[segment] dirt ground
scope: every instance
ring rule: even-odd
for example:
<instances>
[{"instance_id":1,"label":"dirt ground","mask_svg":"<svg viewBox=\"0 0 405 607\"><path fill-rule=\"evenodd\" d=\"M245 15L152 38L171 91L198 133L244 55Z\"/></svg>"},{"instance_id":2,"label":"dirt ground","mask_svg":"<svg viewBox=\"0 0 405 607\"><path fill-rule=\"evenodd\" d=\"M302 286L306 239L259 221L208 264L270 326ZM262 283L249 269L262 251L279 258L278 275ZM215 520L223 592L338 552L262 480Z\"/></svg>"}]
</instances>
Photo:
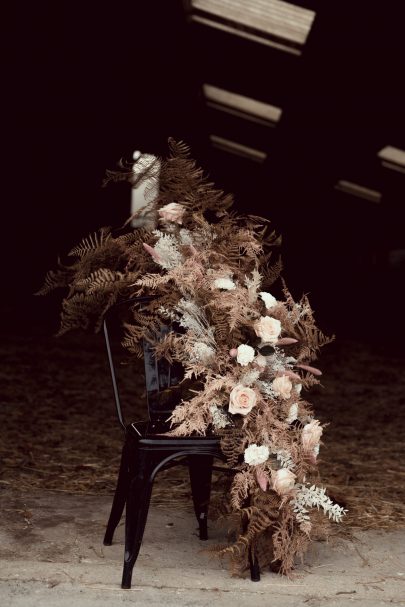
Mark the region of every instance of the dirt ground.
<instances>
[{"instance_id":1,"label":"dirt ground","mask_svg":"<svg viewBox=\"0 0 405 607\"><path fill-rule=\"evenodd\" d=\"M60 494L35 490L29 493L7 490L1 500L7 524L0 527L0 603L9 607L72 607L95 607L135 603L143 607L195 607L240 605L246 607L275 605L279 607L311 606L344 607L350 605L373 607L384 605L405 605L405 531L356 531L350 539L334 537L329 543L315 541L305 560L297 569L292 580L267 571L263 572L260 583L252 583L249 578L232 578L225 565L201 550L224 539L220 529L211 524L209 542L200 542L197 536L195 518L190 508L182 509L156 504L151 509L140 555L135 567L131 591L120 589L123 554L123 524L117 529L115 541L111 547L103 547L101 542L111 500L103 496Z\"/></svg>"},{"instance_id":2,"label":"dirt ground","mask_svg":"<svg viewBox=\"0 0 405 607\"><path fill-rule=\"evenodd\" d=\"M2 389L0 415L0 487L28 491L38 487L44 491L92 495L109 495L114 491L122 441L122 432L116 420L103 342L101 335L72 334L56 339L51 336L35 335L29 338L4 338L0 347L0 378ZM316 416L329 424L324 434L319 461L321 479L335 499L350 510L345 523L345 528L392 529L405 526L405 447L403 437L405 426L405 357L380 347L345 341L337 341L323 350L319 365L323 372L322 387L315 387L307 397L314 405ZM146 414L142 361L121 368L123 398L129 420L142 419ZM155 502L181 504L189 497L188 477L184 470L175 469L159 475L154 498Z\"/></svg>"},{"instance_id":3,"label":"dirt ground","mask_svg":"<svg viewBox=\"0 0 405 607\"><path fill-rule=\"evenodd\" d=\"M0 496L3 514L0 524L1 595L12 605L42 605L51 598L47 590L58 587L58 605L70 605L69 596L85 606L91 604L87 589L95 587L98 605L109 602L108 588L118 590L123 548L121 541L109 549L100 547L119 463L122 434L116 421L102 336L70 335L57 339L39 333L30 337L4 337L0 349L0 378L2 387L0 415ZM403 542L405 535L405 492L404 481L405 357L384 348L345 340L336 342L324 350L318 366L324 371L322 387L314 389L309 397L320 420L328 422L320 457L321 478L330 495L350 510L331 545L314 544L314 551L299 569L298 591L293 583L266 572L273 594L281 590L276 605L302 604L319 606L327 596L328 604L344 605L355 600L365 605L392 603L402 604L401 584L405 570ZM245 592L244 605L257 604L268 590L243 580L226 587L229 574L210 561L203 582L198 576L206 570L197 549L189 541L194 530L187 473L181 468L159 474L153 496L150 540L156 551L148 565L146 543L139 561L142 582L135 594L144 598L138 604L159 605L158 587L165 588L166 604L205 605L227 591L228 603L239 600L229 592ZM142 364L123 366L123 392L129 420L145 417ZM181 528L167 555L160 548L166 545L170 528L168 517ZM187 580L174 580L170 566L172 549ZM192 594L201 583L209 589L210 598ZM116 601L127 602L125 591L119 590ZM190 559L191 573L182 559ZM185 588L184 602L177 601Z\"/></svg>"}]
</instances>

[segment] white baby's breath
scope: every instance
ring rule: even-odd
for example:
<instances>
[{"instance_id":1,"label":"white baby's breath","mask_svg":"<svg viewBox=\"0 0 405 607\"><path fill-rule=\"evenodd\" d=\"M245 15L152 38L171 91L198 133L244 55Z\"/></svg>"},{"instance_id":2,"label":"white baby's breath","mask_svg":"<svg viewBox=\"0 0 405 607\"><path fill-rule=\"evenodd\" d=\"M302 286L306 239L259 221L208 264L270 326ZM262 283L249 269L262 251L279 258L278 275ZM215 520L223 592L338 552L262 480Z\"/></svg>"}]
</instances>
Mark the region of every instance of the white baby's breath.
<instances>
[{"instance_id":1,"label":"white baby's breath","mask_svg":"<svg viewBox=\"0 0 405 607\"><path fill-rule=\"evenodd\" d=\"M193 245L193 240L192 235L190 231L184 228L180 229L179 234L180 241L182 245L186 245L188 246Z\"/></svg>"},{"instance_id":2,"label":"white baby's breath","mask_svg":"<svg viewBox=\"0 0 405 607\"><path fill-rule=\"evenodd\" d=\"M253 369L249 370L240 377L240 381L243 385L248 386L252 385L259 377L261 372L257 369Z\"/></svg>"},{"instance_id":3,"label":"white baby's breath","mask_svg":"<svg viewBox=\"0 0 405 607\"><path fill-rule=\"evenodd\" d=\"M204 342L195 342L193 348L193 357L195 360L204 364L211 362L215 355L215 350L209 345Z\"/></svg>"},{"instance_id":4,"label":"white baby's breath","mask_svg":"<svg viewBox=\"0 0 405 607\"><path fill-rule=\"evenodd\" d=\"M214 403L210 405L209 409L212 416L212 422L215 428L221 429L226 427L230 423L228 418L226 414Z\"/></svg>"}]
</instances>

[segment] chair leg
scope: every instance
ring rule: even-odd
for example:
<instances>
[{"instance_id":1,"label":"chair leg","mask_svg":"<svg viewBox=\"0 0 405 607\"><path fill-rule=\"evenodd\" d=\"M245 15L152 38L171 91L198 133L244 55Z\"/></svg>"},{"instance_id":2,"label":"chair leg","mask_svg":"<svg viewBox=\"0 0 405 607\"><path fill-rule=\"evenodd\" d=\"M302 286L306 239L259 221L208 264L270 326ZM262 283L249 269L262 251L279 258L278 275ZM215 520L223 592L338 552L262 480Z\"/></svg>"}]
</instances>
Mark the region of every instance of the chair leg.
<instances>
[{"instance_id":1,"label":"chair leg","mask_svg":"<svg viewBox=\"0 0 405 607\"><path fill-rule=\"evenodd\" d=\"M122 581L121 588L126 589L131 588L132 573L141 545L145 528L149 507L153 483L152 478L154 463L150 458L151 454L140 452L135 475L130 484L126 508L125 545L125 551Z\"/></svg>"},{"instance_id":2,"label":"chair leg","mask_svg":"<svg viewBox=\"0 0 405 607\"><path fill-rule=\"evenodd\" d=\"M190 479L194 506L196 516L199 526L199 534L200 540L208 540L207 520L210 497L213 460L213 456L209 455L189 455L188 458Z\"/></svg>"},{"instance_id":3,"label":"chair leg","mask_svg":"<svg viewBox=\"0 0 405 607\"><path fill-rule=\"evenodd\" d=\"M249 551L249 563L250 567L251 581L258 582L260 581L260 569L259 564L257 560L254 548L250 548Z\"/></svg>"},{"instance_id":4,"label":"chair leg","mask_svg":"<svg viewBox=\"0 0 405 607\"><path fill-rule=\"evenodd\" d=\"M117 484L114 496L111 510L103 542L104 545L109 546L112 544L113 536L116 528L121 519L124 508L127 498L129 485L128 458L128 451L126 442L123 447Z\"/></svg>"},{"instance_id":5,"label":"chair leg","mask_svg":"<svg viewBox=\"0 0 405 607\"><path fill-rule=\"evenodd\" d=\"M254 546L250 546L248 550L248 558L250 569L251 581L256 582L260 582L260 570L259 563L257 559L256 551ZM246 516L242 522L242 533L246 534L249 524L248 520ZM250 506L250 498L246 502L246 506Z\"/></svg>"}]
</instances>

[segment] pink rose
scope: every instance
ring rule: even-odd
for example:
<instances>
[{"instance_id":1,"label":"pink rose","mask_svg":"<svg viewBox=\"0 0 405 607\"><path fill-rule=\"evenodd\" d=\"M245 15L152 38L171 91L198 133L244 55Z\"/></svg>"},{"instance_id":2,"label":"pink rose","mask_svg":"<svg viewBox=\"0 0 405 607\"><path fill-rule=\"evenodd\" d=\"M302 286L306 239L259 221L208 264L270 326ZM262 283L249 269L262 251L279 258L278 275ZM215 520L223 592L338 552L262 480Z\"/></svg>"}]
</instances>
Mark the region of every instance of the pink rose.
<instances>
[{"instance_id":1,"label":"pink rose","mask_svg":"<svg viewBox=\"0 0 405 607\"><path fill-rule=\"evenodd\" d=\"M166 221L174 222L182 225L182 218L186 209L182 205L173 202L166 205L158 210L159 215L161 220Z\"/></svg>"},{"instance_id":2,"label":"pink rose","mask_svg":"<svg viewBox=\"0 0 405 607\"><path fill-rule=\"evenodd\" d=\"M260 337L263 342L268 343L276 343L281 332L281 322L277 319L267 316L261 318L254 323L254 329L257 336Z\"/></svg>"},{"instance_id":3,"label":"pink rose","mask_svg":"<svg viewBox=\"0 0 405 607\"><path fill-rule=\"evenodd\" d=\"M294 487L295 483L296 475L290 470L286 468L282 468L272 473L272 486L274 490L280 495L285 495L291 492Z\"/></svg>"},{"instance_id":4,"label":"pink rose","mask_svg":"<svg viewBox=\"0 0 405 607\"><path fill-rule=\"evenodd\" d=\"M312 420L311 422L307 423L304 427L302 431L301 440L303 447L305 451L314 453L319 445L319 443L323 430L318 420Z\"/></svg>"},{"instance_id":5,"label":"pink rose","mask_svg":"<svg viewBox=\"0 0 405 607\"><path fill-rule=\"evenodd\" d=\"M286 399L290 398L293 385L290 379L285 375L275 378L272 383L272 387L275 393L282 398Z\"/></svg>"},{"instance_id":6,"label":"pink rose","mask_svg":"<svg viewBox=\"0 0 405 607\"><path fill-rule=\"evenodd\" d=\"M229 412L233 414L238 414L247 415L252 409L256 404L257 397L255 391L250 388L245 386L241 384L237 384L230 393L230 397Z\"/></svg>"}]
</instances>

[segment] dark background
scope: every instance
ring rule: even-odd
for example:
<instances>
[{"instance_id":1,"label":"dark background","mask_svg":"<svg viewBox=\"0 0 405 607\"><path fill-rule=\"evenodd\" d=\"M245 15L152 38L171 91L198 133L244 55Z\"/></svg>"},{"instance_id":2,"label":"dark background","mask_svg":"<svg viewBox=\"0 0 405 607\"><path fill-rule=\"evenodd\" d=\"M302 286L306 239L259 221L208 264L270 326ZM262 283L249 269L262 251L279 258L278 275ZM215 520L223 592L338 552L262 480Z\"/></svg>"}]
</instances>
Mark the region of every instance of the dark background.
<instances>
[{"instance_id":1,"label":"dark background","mask_svg":"<svg viewBox=\"0 0 405 607\"><path fill-rule=\"evenodd\" d=\"M388 144L405 150L404 108L405 94L403 84L405 45L401 2L342 2L337 0L297 2L316 10L317 15L301 58L187 22L183 3L177 0L117 2L14 2L3 15L6 26L2 54L6 64L3 73L2 210L2 321L7 331L29 331L41 325L46 332L56 329L59 297L35 299L31 294L40 287L45 271L54 266L58 255L66 253L82 236L104 224L120 225L129 213L129 189L122 186L100 187L106 168L113 168L122 156L130 158L134 149L165 155L169 136L187 141L197 159L219 186L235 193L237 210L265 215L283 235L282 252L287 280L295 296L308 292L318 317L326 330L386 344L403 345L403 267L390 252L405 250L403 214L405 175L382 167L376 153ZM223 123L205 107L202 91L204 81L282 107L283 115L275 130L247 132L243 122ZM268 153L263 166L213 149L208 138L213 129ZM338 192L334 186L342 178L382 192L380 205Z\"/></svg>"}]
</instances>

